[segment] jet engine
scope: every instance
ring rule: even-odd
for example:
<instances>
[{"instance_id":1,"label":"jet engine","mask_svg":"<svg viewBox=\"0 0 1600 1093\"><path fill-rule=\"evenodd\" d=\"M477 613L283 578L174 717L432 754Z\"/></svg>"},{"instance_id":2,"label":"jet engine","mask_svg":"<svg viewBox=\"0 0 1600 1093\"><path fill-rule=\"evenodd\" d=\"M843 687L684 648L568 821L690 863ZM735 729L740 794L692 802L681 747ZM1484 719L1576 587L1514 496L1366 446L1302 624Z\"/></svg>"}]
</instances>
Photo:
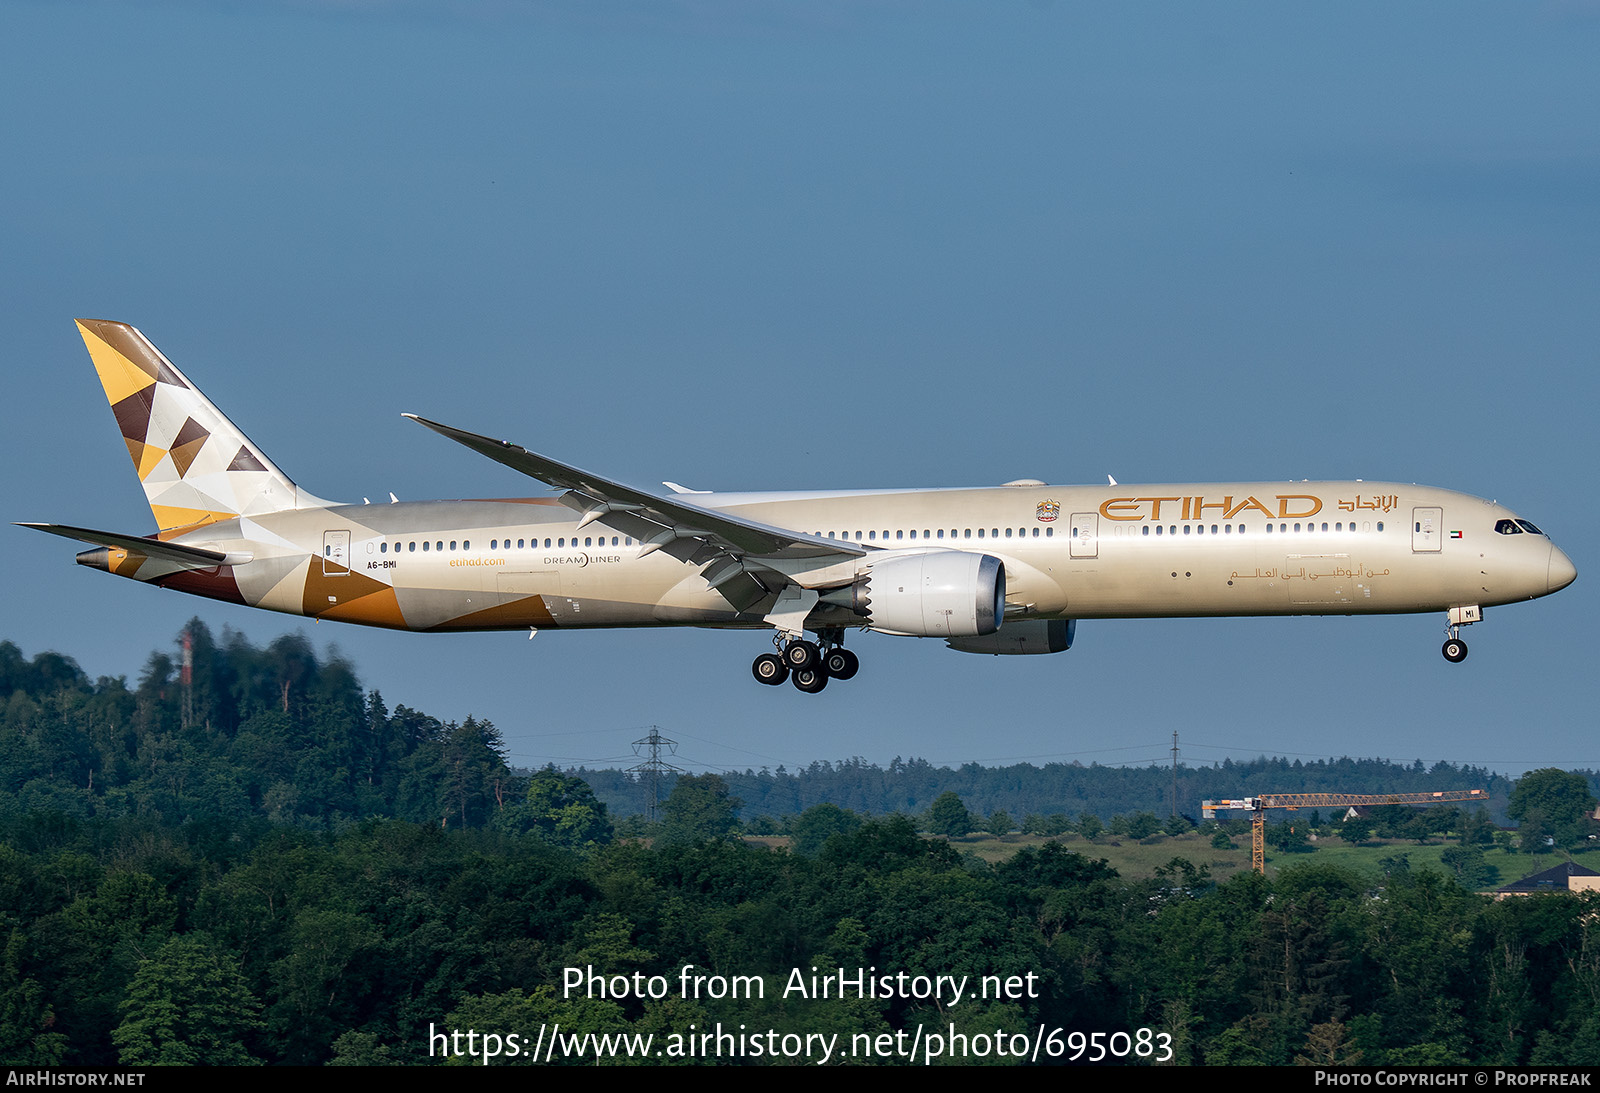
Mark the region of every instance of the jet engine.
<instances>
[{"instance_id":1,"label":"jet engine","mask_svg":"<svg viewBox=\"0 0 1600 1093\"><path fill-rule=\"evenodd\" d=\"M908 636L975 637L996 633L1003 619L1006 586L1003 562L989 555L945 550L911 554L897 554L869 561L863 578L848 588L823 597L824 602L839 603L868 618L874 631Z\"/></svg>"},{"instance_id":2,"label":"jet engine","mask_svg":"<svg viewBox=\"0 0 1600 1093\"><path fill-rule=\"evenodd\" d=\"M997 633L979 637L955 637L947 640L947 647L963 652L996 655L1023 655L1056 653L1069 649L1074 639L1076 620L1017 620L1006 623Z\"/></svg>"}]
</instances>

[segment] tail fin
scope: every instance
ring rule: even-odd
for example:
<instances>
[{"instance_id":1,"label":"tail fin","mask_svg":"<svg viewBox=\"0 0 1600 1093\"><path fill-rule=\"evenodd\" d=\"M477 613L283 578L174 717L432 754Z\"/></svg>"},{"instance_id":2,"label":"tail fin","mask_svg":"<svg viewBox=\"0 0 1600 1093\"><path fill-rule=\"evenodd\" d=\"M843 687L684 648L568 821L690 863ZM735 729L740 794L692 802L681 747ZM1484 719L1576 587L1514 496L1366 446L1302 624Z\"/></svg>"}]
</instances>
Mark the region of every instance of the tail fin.
<instances>
[{"instance_id":1,"label":"tail fin","mask_svg":"<svg viewBox=\"0 0 1600 1093\"><path fill-rule=\"evenodd\" d=\"M134 327L120 322L80 319L76 322L101 380L160 531L159 538L167 539L196 528L240 516L331 504L302 491L257 448Z\"/></svg>"}]
</instances>

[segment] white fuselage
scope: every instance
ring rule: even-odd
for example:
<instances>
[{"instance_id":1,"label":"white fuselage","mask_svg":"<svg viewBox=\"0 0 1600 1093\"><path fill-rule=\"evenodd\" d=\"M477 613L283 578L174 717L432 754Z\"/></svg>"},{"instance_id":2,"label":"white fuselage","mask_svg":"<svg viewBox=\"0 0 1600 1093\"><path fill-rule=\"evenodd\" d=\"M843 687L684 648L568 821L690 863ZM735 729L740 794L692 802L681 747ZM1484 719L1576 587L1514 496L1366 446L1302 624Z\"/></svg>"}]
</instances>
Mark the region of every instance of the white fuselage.
<instances>
[{"instance_id":1,"label":"white fuselage","mask_svg":"<svg viewBox=\"0 0 1600 1093\"><path fill-rule=\"evenodd\" d=\"M696 504L825 540L843 539L878 552L964 551L991 555L1005 563L1006 620L1420 612L1499 605L1542 596L1571 583L1573 564L1544 535L1517 527L1515 514L1494 502L1431 487L1357 481L767 493L693 495ZM649 550L597 520L579 529L579 515L551 498L519 500L451 501L302 509L217 523L175 541L252 557L231 570L242 603L293 613L416 630L677 625L762 626L766 606L732 603L700 574L705 567ZM861 626L865 621L845 608L818 607L814 625ZM379 610L369 591L356 597L355 583L388 585L399 611ZM823 588L849 583L849 574L814 574L801 568L794 580ZM191 578L175 585L210 595Z\"/></svg>"}]
</instances>

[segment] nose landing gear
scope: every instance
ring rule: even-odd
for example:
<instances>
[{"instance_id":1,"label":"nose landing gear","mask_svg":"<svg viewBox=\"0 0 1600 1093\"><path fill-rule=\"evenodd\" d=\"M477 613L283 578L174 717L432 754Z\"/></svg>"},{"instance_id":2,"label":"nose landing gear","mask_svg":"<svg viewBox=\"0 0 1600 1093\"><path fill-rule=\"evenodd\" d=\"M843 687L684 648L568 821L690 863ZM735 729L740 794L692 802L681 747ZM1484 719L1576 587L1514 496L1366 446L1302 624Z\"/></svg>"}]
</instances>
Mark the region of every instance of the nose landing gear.
<instances>
[{"instance_id":1,"label":"nose landing gear","mask_svg":"<svg viewBox=\"0 0 1600 1093\"><path fill-rule=\"evenodd\" d=\"M1461 626L1469 625L1482 619L1482 609L1475 605L1450 608L1446 630L1447 638L1442 647L1442 655L1452 663L1460 663L1468 656L1468 646L1460 637Z\"/></svg>"}]
</instances>

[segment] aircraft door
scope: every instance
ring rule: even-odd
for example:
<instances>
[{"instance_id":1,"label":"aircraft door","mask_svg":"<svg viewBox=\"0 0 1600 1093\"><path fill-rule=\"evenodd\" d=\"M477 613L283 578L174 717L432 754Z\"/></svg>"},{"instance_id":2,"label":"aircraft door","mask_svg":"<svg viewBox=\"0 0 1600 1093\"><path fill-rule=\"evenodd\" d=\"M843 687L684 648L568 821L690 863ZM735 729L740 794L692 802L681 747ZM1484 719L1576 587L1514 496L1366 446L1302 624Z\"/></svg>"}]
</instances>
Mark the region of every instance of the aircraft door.
<instances>
[{"instance_id":1,"label":"aircraft door","mask_svg":"<svg viewBox=\"0 0 1600 1093\"><path fill-rule=\"evenodd\" d=\"M324 576L345 575L349 573L349 550L351 533L346 529L336 531L324 531L322 570Z\"/></svg>"},{"instance_id":2,"label":"aircraft door","mask_svg":"<svg viewBox=\"0 0 1600 1093\"><path fill-rule=\"evenodd\" d=\"M1442 507L1416 507L1413 512L1412 547L1414 552L1441 552Z\"/></svg>"},{"instance_id":3,"label":"aircraft door","mask_svg":"<svg viewBox=\"0 0 1600 1093\"><path fill-rule=\"evenodd\" d=\"M1098 513L1073 513L1070 519L1070 558L1098 558L1098 538L1097 533Z\"/></svg>"}]
</instances>

